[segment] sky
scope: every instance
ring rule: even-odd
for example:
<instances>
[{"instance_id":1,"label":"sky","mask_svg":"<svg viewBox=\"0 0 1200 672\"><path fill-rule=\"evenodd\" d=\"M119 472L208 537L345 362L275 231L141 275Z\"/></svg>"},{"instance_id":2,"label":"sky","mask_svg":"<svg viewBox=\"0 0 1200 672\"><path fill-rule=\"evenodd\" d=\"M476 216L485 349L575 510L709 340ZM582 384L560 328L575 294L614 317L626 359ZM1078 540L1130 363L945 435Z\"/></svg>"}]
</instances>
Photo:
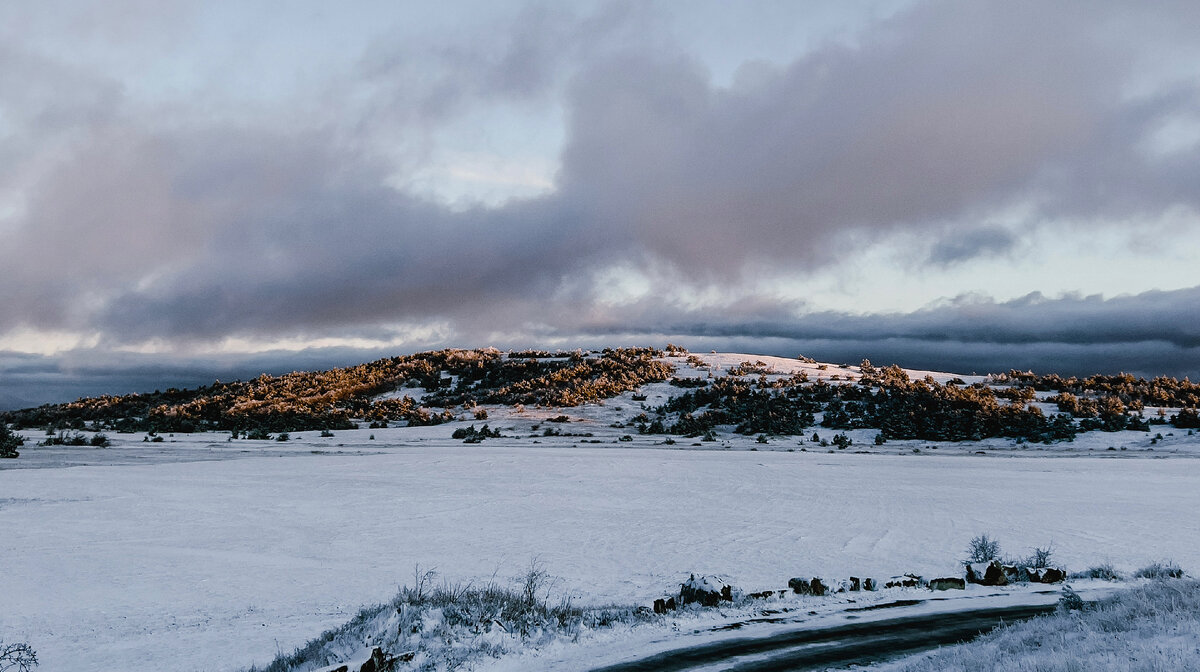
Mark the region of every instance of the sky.
<instances>
[{"instance_id":1,"label":"sky","mask_svg":"<svg viewBox=\"0 0 1200 672\"><path fill-rule=\"evenodd\" d=\"M0 408L338 365L439 347L564 348L673 343L689 347L983 373L1014 368L1070 374L1115 373L1200 377L1200 45L1200 6L1190 0L1143 3L1014 0L515 2L45 0L0 6Z\"/></svg>"}]
</instances>

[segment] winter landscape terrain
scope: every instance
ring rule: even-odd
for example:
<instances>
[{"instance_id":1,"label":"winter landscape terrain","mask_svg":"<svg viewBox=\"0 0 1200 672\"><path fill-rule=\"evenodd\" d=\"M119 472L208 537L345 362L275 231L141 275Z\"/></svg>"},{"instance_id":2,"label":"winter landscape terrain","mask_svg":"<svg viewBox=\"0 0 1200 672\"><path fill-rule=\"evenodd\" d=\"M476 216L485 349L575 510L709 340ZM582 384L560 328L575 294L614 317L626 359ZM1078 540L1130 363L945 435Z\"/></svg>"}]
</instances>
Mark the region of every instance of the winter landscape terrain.
<instances>
[{"instance_id":1,"label":"winter landscape terrain","mask_svg":"<svg viewBox=\"0 0 1200 672\"><path fill-rule=\"evenodd\" d=\"M822 577L833 586L848 577L960 577L968 543L982 533L1000 541L1009 558L1051 548L1054 566L1076 571L1104 565L1123 575L1164 560L1190 570L1199 566L1200 444L1186 412L1157 386L1130 380L1106 393L1075 380L1076 395L1020 375L966 376L888 369L736 354L675 351L504 354L492 351L458 351L418 380L409 368L343 397L307 387L281 411L280 390L298 379L260 380L255 404L216 384L203 399L168 390L146 407L125 398L7 414L23 441L18 458L0 461L0 553L3 566L0 642L28 642L43 670L235 670L265 666L327 630L355 621L300 669L358 668L376 646L410 657L394 669L589 669L678 646L680 641L714 641L752 631L845 621L848 609L906 600L911 611L968 608L981 602L1054 604L1062 585L969 586L934 602L923 586L805 596L786 589L792 577ZM451 605L412 611L393 599L399 590L523 590L533 576L534 601L568 615L565 628L492 619L484 629L452 628ZM942 402L925 407L924 417L998 414L999 423L969 441L920 437L939 428L894 418L895 405L930 392ZM648 614L646 609L693 575L736 586L740 598L715 608ZM1129 585L1078 577L1070 585L1097 599ZM670 404L697 390L720 390L738 380L747 387L682 408ZM1028 440L1071 407L1053 431L1072 423L1067 439ZM542 365L521 380L492 380L505 365ZM231 403L218 413L205 404L224 393ZM736 405L749 394L766 415ZM1103 409L1120 399L1122 421ZM686 423L723 408L695 427ZM744 595L779 590L754 601Z\"/></svg>"}]
</instances>

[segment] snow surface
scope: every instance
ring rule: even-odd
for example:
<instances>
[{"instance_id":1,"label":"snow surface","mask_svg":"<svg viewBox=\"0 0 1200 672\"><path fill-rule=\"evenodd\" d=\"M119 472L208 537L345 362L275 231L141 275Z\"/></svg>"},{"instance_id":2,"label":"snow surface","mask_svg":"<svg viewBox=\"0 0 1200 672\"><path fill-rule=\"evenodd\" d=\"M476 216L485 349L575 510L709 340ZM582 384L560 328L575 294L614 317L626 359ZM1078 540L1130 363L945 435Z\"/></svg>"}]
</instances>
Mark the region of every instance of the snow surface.
<instances>
[{"instance_id":1,"label":"snow surface","mask_svg":"<svg viewBox=\"0 0 1200 672\"><path fill-rule=\"evenodd\" d=\"M0 639L33 644L46 671L131 669L234 670L265 662L352 618L361 605L389 600L419 564L451 582L514 578L537 557L556 578L555 592L589 604L649 604L694 574L721 577L746 593L785 588L791 576L884 578L906 572L935 576L957 575L969 539L985 532L1015 556L1052 543L1056 561L1076 570L1108 561L1127 571L1167 557L1191 571L1199 569L1200 437L1160 425L1147 432L1088 433L1054 445L1021 444L1005 439L958 443L892 441L874 446L875 430L850 430L851 448L840 452L811 441L811 431L829 439L836 431L813 426L806 437L771 438L765 443L723 430L717 442L639 435L627 421L684 390L659 382L598 404L569 409L486 407L490 419L477 422L464 409L458 422L429 427L337 431L333 438L302 431L288 442L229 440L227 433L166 436L163 443L144 443L141 435L110 434L112 448L34 446L39 433L28 431L20 459L0 462ZM747 354L697 354L703 365L672 356L679 377L719 376L743 362L762 363L775 377L805 372L811 380L856 380L859 368ZM487 423L509 437L468 446L449 437L456 428ZM983 377L909 370L911 377L979 382ZM625 635L617 630L590 635L598 647Z\"/></svg>"},{"instance_id":2,"label":"snow surface","mask_svg":"<svg viewBox=\"0 0 1200 672\"><path fill-rule=\"evenodd\" d=\"M237 459L0 471L1 639L31 642L47 670L171 669L228 671L268 660L349 619L360 605L387 600L420 563L451 581L514 577L536 555L559 580L558 590L590 603L645 603L675 589L690 573L722 575L746 592L785 587L789 576L889 576L907 570L931 576L953 573L970 537L986 531L1013 554L1053 542L1057 559L1074 569L1109 560L1126 570L1167 556L1189 569L1200 566L1200 523L1191 513L1199 504L1200 461L1189 459L974 459L958 457L539 446L490 441L477 445L432 441L410 446L379 447L380 454L347 455L302 453Z\"/></svg>"}]
</instances>

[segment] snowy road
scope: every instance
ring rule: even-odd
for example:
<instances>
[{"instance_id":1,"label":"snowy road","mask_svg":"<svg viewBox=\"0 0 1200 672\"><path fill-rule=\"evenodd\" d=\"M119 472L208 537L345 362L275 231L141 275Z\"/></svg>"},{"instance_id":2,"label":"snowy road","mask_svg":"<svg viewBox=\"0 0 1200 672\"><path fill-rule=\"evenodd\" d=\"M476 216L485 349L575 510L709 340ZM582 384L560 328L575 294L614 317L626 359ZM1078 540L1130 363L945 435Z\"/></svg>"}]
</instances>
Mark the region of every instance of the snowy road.
<instances>
[{"instance_id":1,"label":"snowy road","mask_svg":"<svg viewBox=\"0 0 1200 672\"><path fill-rule=\"evenodd\" d=\"M954 571L968 539L982 531L998 538L1012 554L1052 542L1059 560L1074 569L1109 560L1127 569L1170 557L1189 570L1200 566L1200 520L1186 513L1200 508L1200 459L994 458L508 446L490 442L479 447L446 442L391 448L387 454L351 456L309 454L201 462L0 471L0 639L31 642L43 661L42 672L122 669L231 670L266 661L351 618L360 605L389 599L420 562L451 581L507 579L538 555L559 580L555 589L589 602L647 603L693 572L723 574L747 591L784 587L790 575L887 576L905 571L934 575Z\"/></svg>"},{"instance_id":2,"label":"snowy road","mask_svg":"<svg viewBox=\"0 0 1200 672\"><path fill-rule=\"evenodd\" d=\"M659 653L637 660L594 668L589 672L704 672L720 670L724 672L796 672L867 664L926 649L967 640L994 628L1001 623L1027 619L1056 609L1053 603L979 608L944 614L922 614L880 621L847 624L817 629L804 628L763 637L721 641Z\"/></svg>"}]
</instances>

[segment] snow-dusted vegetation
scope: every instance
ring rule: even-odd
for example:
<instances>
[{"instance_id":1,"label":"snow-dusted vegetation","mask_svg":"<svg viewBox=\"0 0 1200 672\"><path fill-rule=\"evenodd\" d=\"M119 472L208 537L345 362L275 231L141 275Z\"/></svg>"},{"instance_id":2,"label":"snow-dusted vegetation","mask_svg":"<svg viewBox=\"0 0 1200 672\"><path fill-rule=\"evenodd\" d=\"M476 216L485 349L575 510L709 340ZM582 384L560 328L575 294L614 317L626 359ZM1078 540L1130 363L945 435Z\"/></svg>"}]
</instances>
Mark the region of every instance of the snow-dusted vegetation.
<instances>
[{"instance_id":1,"label":"snow-dusted vegetation","mask_svg":"<svg viewBox=\"0 0 1200 672\"><path fill-rule=\"evenodd\" d=\"M813 428L835 432L822 444L844 449L856 443L847 430L874 430L871 443L880 446L890 440L969 441L1002 438L1024 443L1068 442L1083 432L1149 431L1152 425L1188 433L1199 427L1200 385L1169 378L1140 379L1125 375L1067 379L1015 371L971 380L870 364L832 366L804 360L695 355L671 345L665 352L645 347L598 351L500 353L496 350L445 350L383 359L360 366L210 385L195 389L90 399L0 414L0 419L19 428L37 428L84 439L79 430L162 433L228 430L234 438L265 438L272 433L349 429L368 422L372 428L431 426L466 418L486 419L486 405L572 408L624 397L641 408L609 424L634 428L638 433L715 440L719 433L762 436L803 436Z\"/></svg>"},{"instance_id":2,"label":"snow-dusted vegetation","mask_svg":"<svg viewBox=\"0 0 1200 672\"><path fill-rule=\"evenodd\" d=\"M564 640L578 640L585 632L618 624L627 627L654 619L650 610L615 606L579 607L566 596L552 600L552 577L536 558L510 586L499 582L494 577L480 584L436 582L436 571L415 569L412 585L403 587L390 602L363 608L351 621L328 631L289 654L281 654L265 667L252 667L250 672L287 672L339 667L348 661L357 669L369 659L380 667L419 670L448 670L471 668L496 658Z\"/></svg>"},{"instance_id":3,"label":"snow-dusted vegetation","mask_svg":"<svg viewBox=\"0 0 1200 672\"><path fill-rule=\"evenodd\" d=\"M1073 672L1079 670L1102 672L1186 672L1200 669L1200 581L1157 581L1120 592L1093 605L1078 609L1061 609L1053 614L1002 626L972 643L944 648L932 653L877 667L878 672Z\"/></svg>"}]
</instances>

